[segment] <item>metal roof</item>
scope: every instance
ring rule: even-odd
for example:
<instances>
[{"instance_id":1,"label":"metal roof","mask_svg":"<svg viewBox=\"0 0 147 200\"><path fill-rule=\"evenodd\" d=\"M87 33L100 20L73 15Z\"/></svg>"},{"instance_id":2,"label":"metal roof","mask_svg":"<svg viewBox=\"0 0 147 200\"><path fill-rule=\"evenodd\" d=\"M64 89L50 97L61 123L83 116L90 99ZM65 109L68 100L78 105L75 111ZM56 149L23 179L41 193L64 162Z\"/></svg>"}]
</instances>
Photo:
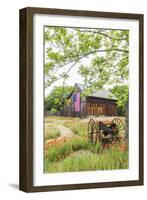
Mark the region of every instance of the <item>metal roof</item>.
<instances>
[{"instance_id":1,"label":"metal roof","mask_svg":"<svg viewBox=\"0 0 147 200\"><path fill-rule=\"evenodd\" d=\"M85 89L87 88L83 85L79 83L75 83L75 87L78 87L79 88L81 92Z\"/></svg>"},{"instance_id":2,"label":"metal roof","mask_svg":"<svg viewBox=\"0 0 147 200\"><path fill-rule=\"evenodd\" d=\"M104 89L102 90L97 91L90 95L88 96L95 97L102 98L116 100L116 97L109 91ZM75 87L78 87L79 88L81 92L85 89L87 88L83 85L78 83L77 84L76 82Z\"/></svg>"}]
</instances>

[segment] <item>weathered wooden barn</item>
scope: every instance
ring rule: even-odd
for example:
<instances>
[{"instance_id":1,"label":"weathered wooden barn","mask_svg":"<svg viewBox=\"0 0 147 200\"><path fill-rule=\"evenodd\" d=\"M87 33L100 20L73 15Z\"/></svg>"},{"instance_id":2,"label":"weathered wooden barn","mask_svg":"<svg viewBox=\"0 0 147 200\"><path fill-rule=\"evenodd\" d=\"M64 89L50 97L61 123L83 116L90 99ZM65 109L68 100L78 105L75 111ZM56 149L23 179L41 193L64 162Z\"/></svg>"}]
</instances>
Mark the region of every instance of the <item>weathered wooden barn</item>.
<instances>
[{"instance_id":1,"label":"weathered wooden barn","mask_svg":"<svg viewBox=\"0 0 147 200\"><path fill-rule=\"evenodd\" d=\"M61 112L62 115L69 116L81 117L94 116L113 116L117 115L117 101L115 97L107 90L101 90L93 93L93 94L83 98L80 94L85 88L86 87L81 84L76 83L73 91L69 97L68 96L68 101L69 101L68 105L64 105L64 107L62 111Z\"/></svg>"}]
</instances>

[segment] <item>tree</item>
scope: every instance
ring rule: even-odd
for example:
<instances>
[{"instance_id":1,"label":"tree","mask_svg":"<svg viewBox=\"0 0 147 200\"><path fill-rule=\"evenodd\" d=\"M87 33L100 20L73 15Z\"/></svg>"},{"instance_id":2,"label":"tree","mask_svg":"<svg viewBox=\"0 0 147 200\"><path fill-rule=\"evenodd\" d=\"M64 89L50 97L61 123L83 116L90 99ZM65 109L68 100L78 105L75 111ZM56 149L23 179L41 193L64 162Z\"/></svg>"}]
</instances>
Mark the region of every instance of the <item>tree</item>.
<instances>
[{"instance_id":1,"label":"tree","mask_svg":"<svg viewBox=\"0 0 147 200\"><path fill-rule=\"evenodd\" d=\"M114 95L117 99L118 110L118 114L122 116L124 116L126 113L126 109L128 100L128 96L129 92L128 89L128 85L117 85L115 86L110 90Z\"/></svg>"},{"instance_id":2,"label":"tree","mask_svg":"<svg viewBox=\"0 0 147 200\"><path fill-rule=\"evenodd\" d=\"M70 77L69 73L73 68L78 66L78 72L81 76L83 83L86 87L86 88L82 94L84 96L88 95L97 90L99 90L106 86L112 88L117 85L123 85L128 83L128 75L129 53L129 31L125 30L96 29L82 28L76 28L54 27L45 27L44 37L45 45L45 87L48 87L60 80L63 80L63 84L62 88L64 89L66 81ZM122 100L118 99L119 103L125 99L126 101L126 97ZM119 90L117 87L117 91L119 94ZM128 127L125 128L128 130ZM120 111L123 112L123 110Z\"/></svg>"},{"instance_id":3,"label":"tree","mask_svg":"<svg viewBox=\"0 0 147 200\"><path fill-rule=\"evenodd\" d=\"M45 83L46 87L48 87L57 81L62 79L64 83L69 77L69 73L73 68L78 66L78 72L81 76L87 88L84 92L84 96L85 95L89 94L96 90L100 89L106 85L110 85L123 84L128 80L128 68L129 46L129 32L126 30L117 30L99 29L77 28L50 27L47 27L46 26L44 36L46 46L45 59Z\"/></svg>"},{"instance_id":4,"label":"tree","mask_svg":"<svg viewBox=\"0 0 147 200\"><path fill-rule=\"evenodd\" d=\"M45 96L45 105L44 103L45 107L44 105L46 112L47 110L52 112L54 113L60 110L63 106L63 105L68 103L67 97L70 95L73 89L73 87L69 86L65 86L63 91L63 87L61 86L57 87L55 87L50 93L46 98Z\"/></svg>"}]
</instances>

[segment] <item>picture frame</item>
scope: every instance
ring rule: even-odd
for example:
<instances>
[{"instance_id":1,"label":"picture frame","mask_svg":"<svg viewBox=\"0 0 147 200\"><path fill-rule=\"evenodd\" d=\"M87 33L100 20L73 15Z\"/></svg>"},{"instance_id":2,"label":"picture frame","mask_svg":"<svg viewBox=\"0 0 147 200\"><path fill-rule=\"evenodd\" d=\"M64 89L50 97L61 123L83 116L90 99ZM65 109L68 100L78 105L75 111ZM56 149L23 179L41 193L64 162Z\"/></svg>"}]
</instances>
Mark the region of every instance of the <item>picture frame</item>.
<instances>
[{"instance_id":1,"label":"picture frame","mask_svg":"<svg viewBox=\"0 0 147 200\"><path fill-rule=\"evenodd\" d=\"M143 78L144 74L143 67L144 52L143 45L144 41L143 26L143 15L141 14L124 13L102 12L96 11L74 10L68 10L48 8L42 8L29 7L20 9L19 17L20 21L19 23L20 45L20 55L19 53L20 61L19 65L20 67L20 75L19 73L20 81L20 101L20 112L19 153L19 189L26 192L37 192L80 189L101 188L114 187L131 186L144 185L144 155L143 146L144 142L143 131L144 121L143 116L144 110L143 99L144 95L143 86ZM85 22L87 19L98 20L96 19L117 20L126 23L127 20L130 20L130 23L136 21L138 24L138 38L135 39L138 41L138 47L136 47L138 54L138 61L137 65L138 69L138 76L138 83L137 81L138 95L137 97L138 101L137 110L134 114L137 118L131 116L128 120L131 120L133 125L133 120L138 119L138 129L136 134L138 138L138 150L136 158L138 159L138 168L136 168L136 172L138 175L137 179L134 178L132 179L112 181L99 181L91 180L90 182L86 181L71 183L66 182L61 184L46 184L38 185L34 184L35 175L37 172L34 173L34 167L38 168L40 166L35 166L34 158L35 144L36 143L34 133L36 130L34 122L35 115L34 112L35 97L34 93L35 89L34 88L36 83L34 80L35 67L36 61L34 61L35 50L36 42L38 40L34 40L34 30L36 30L34 24L37 20L35 22L34 17L36 15L41 16L57 16L64 21L64 18L68 18L68 20L72 20L74 18L73 22L79 26L78 21L81 18L85 18ZM56 179L60 179L57 174ZM43 112L41 116L44 116ZM50 25L50 22L47 24ZM43 69L43 62L42 67Z\"/></svg>"}]
</instances>

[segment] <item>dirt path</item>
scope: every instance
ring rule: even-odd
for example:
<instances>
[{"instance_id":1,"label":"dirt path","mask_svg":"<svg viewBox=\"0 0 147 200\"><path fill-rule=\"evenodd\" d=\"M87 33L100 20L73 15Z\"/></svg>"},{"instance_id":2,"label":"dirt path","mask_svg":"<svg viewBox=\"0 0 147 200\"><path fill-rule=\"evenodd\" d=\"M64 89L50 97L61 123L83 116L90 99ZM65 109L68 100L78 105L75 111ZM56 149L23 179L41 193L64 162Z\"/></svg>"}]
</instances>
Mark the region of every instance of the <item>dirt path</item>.
<instances>
[{"instance_id":1,"label":"dirt path","mask_svg":"<svg viewBox=\"0 0 147 200\"><path fill-rule=\"evenodd\" d=\"M58 120L56 119L51 122L50 121L45 123L45 126L48 126L48 124L52 125L59 130L60 134L60 136L56 138L52 139L47 139L49 140L45 141L45 149L47 149L51 146L57 144L55 145L65 142L75 135L74 132L72 132L69 128L64 126L64 122L68 121L72 121L71 119L67 120L68 119L64 120ZM90 118L93 118L96 122L98 119L98 121L102 120L100 121L111 121L115 118L117 118L115 117L102 117L104 116L98 117L92 117L94 116L84 119L79 119L78 122L81 121L79 122L84 122L88 123ZM123 121L125 118L125 117L116 117L122 119ZM77 121L76 119L75 122Z\"/></svg>"},{"instance_id":2,"label":"dirt path","mask_svg":"<svg viewBox=\"0 0 147 200\"><path fill-rule=\"evenodd\" d=\"M70 129L66 127L61 124L58 124L54 126L60 131L61 137L64 137L73 136L74 134Z\"/></svg>"},{"instance_id":3,"label":"dirt path","mask_svg":"<svg viewBox=\"0 0 147 200\"><path fill-rule=\"evenodd\" d=\"M64 141L65 142L71 137L75 134L70 130L70 129L66 127L61 124L55 124L54 126L60 131L60 135L62 136L56 138L47 140L45 146L46 151L50 146L61 143Z\"/></svg>"}]
</instances>

